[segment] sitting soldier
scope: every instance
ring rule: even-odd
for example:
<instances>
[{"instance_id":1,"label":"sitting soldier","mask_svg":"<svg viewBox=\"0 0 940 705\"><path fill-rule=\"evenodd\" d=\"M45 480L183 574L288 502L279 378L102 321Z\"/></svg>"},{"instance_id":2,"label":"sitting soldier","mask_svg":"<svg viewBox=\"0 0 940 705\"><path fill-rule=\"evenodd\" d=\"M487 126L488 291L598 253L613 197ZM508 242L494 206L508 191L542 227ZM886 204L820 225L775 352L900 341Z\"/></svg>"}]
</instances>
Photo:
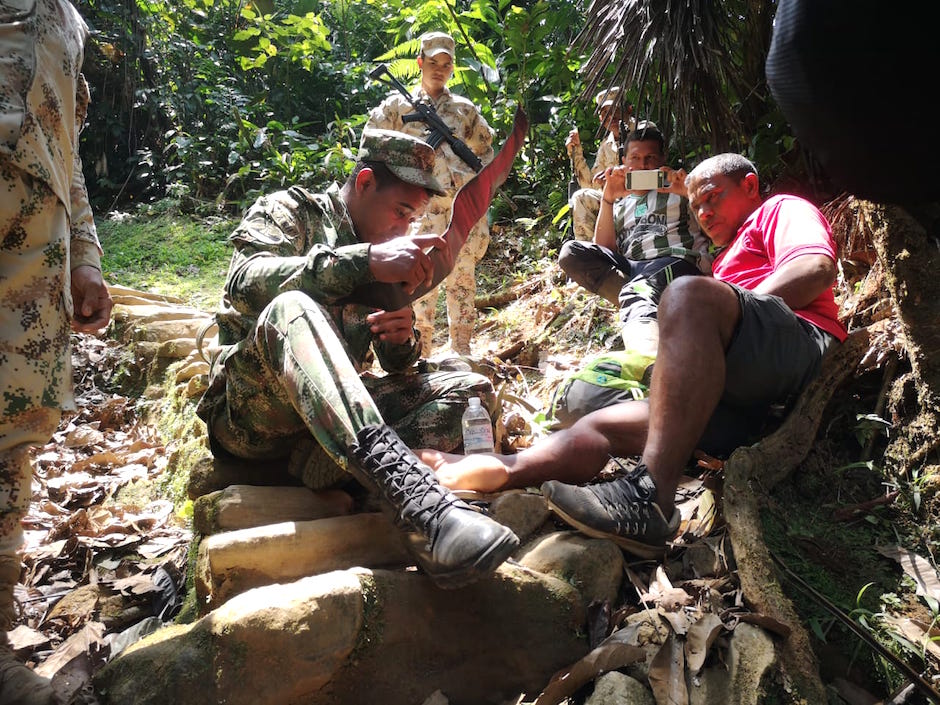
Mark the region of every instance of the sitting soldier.
<instances>
[{"instance_id":1,"label":"sitting soldier","mask_svg":"<svg viewBox=\"0 0 940 705\"><path fill-rule=\"evenodd\" d=\"M496 569L519 544L515 533L474 510L440 485L408 447L432 445L455 449L461 444L460 418L470 396L480 396L493 413L496 398L490 381L470 372L416 373L411 369L421 352L410 304L390 312L348 302L358 287L378 282L402 284L410 295L433 282L435 261L425 250L448 248L441 235L406 236L412 224L421 218L431 195L444 192L434 177L435 151L422 140L390 130L365 130L355 168L342 187L335 184L322 194L296 186L257 200L230 238L236 248L227 277L221 311L217 315L220 351L212 362L209 386L196 411L206 423L213 453L249 459L271 459L303 454L302 480L316 490L345 482L347 470L358 482L378 494L384 509L393 512L419 565L441 587L459 587ZM387 375L362 375L371 349Z\"/></svg>"},{"instance_id":2,"label":"sitting soldier","mask_svg":"<svg viewBox=\"0 0 940 705\"><path fill-rule=\"evenodd\" d=\"M573 232L576 240L590 240L593 236L601 201L601 188L597 180L608 168L621 164L619 155L622 121L628 132L633 131L635 120L630 114L632 106L624 110L621 105L621 92L619 87L612 87L598 93L595 99L601 126L609 132L598 148L593 167L589 169L583 151L578 128L571 130L565 144L572 166L573 175L580 188L569 195Z\"/></svg>"}]
</instances>

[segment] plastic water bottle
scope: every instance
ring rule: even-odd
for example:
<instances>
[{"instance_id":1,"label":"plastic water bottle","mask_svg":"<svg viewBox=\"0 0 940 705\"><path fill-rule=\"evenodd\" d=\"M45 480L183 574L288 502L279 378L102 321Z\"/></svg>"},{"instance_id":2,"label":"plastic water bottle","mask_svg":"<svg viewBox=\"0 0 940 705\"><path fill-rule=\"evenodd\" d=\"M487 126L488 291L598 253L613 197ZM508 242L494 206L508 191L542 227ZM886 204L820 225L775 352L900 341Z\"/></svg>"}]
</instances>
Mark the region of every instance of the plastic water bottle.
<instances>
[{"instance_id":1,"label":"plastic water bottle","mask_svg":"<svg viewBox=\"0 0 940 705\"><path fill-rule=\"evenodd\" d=\"M482 407L480 397L470 397L469 405L462 417L462 428L465 454L489 452L494 452L494 444L492 424L488 412Z\"/></svg>"}]
</instances>

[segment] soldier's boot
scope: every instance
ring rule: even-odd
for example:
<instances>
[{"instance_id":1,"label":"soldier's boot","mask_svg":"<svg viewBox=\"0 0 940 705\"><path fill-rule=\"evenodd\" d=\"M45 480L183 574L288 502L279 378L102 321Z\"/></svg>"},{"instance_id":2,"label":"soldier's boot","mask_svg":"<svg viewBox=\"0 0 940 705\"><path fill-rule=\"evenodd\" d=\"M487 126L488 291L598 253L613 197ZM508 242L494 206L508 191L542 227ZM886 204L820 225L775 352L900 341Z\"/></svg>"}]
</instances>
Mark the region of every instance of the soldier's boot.
<instances>
[{"instance_id":1,"label":"soldier's boot","mask_svg":"<svg viewBox=\"0 0 940 705\"><path fill-rule=\"evenodd\" d=\"M41 677L19 660L8 645L6 631L11 629L15 620L14 597L13 589L19 578L20 570L20 562L18 557L0 553L0 702L4 705L55 705L59 702L55 696L49 680Z\"/></svg>"},{"instance_id":2,"label":"soldier's boot","mask_svg":"<svg viewBox=\"0 0 940 705\"><path fill-rule=\"evenodd\" d=\"M494 571L519 546L519 539L511 530L472 508L438 483L432 470L415 456L392 429L384 425L369 425L358 432L356 442L351 448L349 469L359 482L379 495L388 511L394 512L396 524L406 532L406 544L419 565L440 588L461 587Z\"/></svg>"}]
</instances>

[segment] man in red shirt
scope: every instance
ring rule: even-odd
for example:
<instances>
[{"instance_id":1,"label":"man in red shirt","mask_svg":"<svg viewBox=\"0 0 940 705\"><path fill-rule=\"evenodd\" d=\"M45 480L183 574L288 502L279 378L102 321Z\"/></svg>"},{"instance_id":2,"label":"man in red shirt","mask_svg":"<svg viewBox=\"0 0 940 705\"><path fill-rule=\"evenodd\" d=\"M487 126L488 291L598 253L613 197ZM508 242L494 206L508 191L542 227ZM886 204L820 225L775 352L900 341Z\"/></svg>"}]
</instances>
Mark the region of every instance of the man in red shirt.
<instances>
[{"instance_id":1,"label":"man in red shirt","mask_svg":"<svg viewBox=\"0 0 940 705\"><path fill-rule=\"evenodd\" d=\"M660 339L648 400L618 404L587 415L570 427L513 456L469 456L465 459L426 452L421 457L436 469L441 483L453 489L495 490L539 484L551 508L569 523L589 535L609 538L636 555L655 558L678 529L680 517L674 501L677 484L696 447L726 453L746 440L750 427L745 421L763 418L770 406L795 397L818 372L827 347L846 338L846 331L838 320L832 287L836 274L836 249L827 220L812 204L798 197L785 195L762 199L756 167L739 154L720 154L701 163L686 178L690 204L705 233L719 251L713 263L713 277L682 277L667 286L659 307ZM581 486L572 483L590 482L611 457L642 456L635 472L614 481Z\"/></svg>"}]
</instances>

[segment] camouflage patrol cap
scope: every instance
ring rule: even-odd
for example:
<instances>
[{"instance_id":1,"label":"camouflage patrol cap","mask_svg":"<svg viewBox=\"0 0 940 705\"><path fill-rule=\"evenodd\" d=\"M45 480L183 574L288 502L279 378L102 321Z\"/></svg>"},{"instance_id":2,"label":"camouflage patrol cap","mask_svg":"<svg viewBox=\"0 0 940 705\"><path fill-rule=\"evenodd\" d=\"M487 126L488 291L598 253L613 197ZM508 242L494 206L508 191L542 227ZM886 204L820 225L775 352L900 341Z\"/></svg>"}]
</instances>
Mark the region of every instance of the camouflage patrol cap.
<instances>
[{"instance_id":1,"label":"camouflage patrol cap","mask_svg":"<svg viewBox=\"0 0 940 705\"><path fill-rule=\"evenodd\" d=\"M421 186L438 195L444 195L445 191L433 175L435 163L435 150L425 142L417 138L401 132L379 129L364 129L359 148L358 161L381 162L397 177L406 183Z\"/></svg>"},{"instance_id":2,"label":"camouflage patrol cap","mask_svg":"<svg viewBox=\"0 0 940 705\"><path fill-rule=\"evenodd\" d=\"M616 86L603 90L594 97L599 109L602 108L617 104L619 103L621 89Z\"/></svg>"},{"instance_id":3,"label":"camouflage patrol cap","mask_svg":"<svg viewBox=\"0 0 940 705\"><path fill-rule=\"evenodd\" d=\"M428 57L432 57L438 54L445 52L450 55L452 59L455 57L455 44L454 40L450 35L443 32L428 32L421 36L421 54Z\"/></svg>"}]
</instances>

